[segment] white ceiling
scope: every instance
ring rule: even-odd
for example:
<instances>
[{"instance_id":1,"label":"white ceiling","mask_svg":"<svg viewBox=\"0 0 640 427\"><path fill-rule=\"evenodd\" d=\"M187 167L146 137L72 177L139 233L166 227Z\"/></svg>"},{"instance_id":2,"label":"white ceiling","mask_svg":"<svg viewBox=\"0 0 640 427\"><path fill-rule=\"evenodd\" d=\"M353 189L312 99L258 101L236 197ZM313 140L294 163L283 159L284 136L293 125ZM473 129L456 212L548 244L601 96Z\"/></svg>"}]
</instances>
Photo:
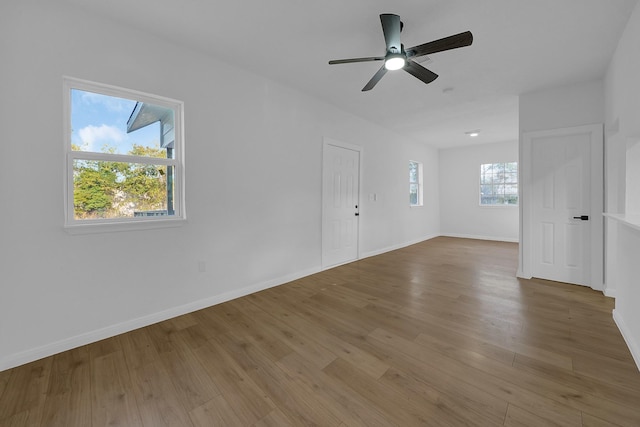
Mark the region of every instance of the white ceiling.
<instances>
[{"instance_id":1,"label":"white ceiling","mask_svg":"<svg viewBox=\"0 0 640 427\"><path fill-rule=\"evenodd\" d=\"M312 95L349 112L392 129L411 139L439 147L447 147L518 139L518 95L545 88L603 77L608 63L637 0L328 0L321 1L266 0L66 0L77 6L199 50ZM405 24L401 40L408 47L468 30L474 34L473 46L434 54L424 65L441 76L428 86L403 71L388 73L371 92L360 91L380 66L379 62L336 65L327 65L329 59L384 55L385 46L379 19L379 13L397 13ZM481 128L481 137L470 139L464 132ZM454 89L444 94L445 87Z\"/></svg>"}]
</instances>

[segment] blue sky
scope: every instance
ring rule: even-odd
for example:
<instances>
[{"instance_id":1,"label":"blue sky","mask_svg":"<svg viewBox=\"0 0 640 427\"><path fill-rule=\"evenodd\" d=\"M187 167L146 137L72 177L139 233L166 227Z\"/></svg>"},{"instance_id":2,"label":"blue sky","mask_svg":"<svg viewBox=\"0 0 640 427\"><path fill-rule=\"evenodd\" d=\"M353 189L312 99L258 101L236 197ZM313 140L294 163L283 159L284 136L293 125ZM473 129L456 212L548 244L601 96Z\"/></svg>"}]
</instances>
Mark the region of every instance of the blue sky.
<instances>
[{"instance_id":1,"label":"blue sky","mask_svg":"<svg viewBox=\"0 0 640 427\"><path fill-rule=\"evenodd\" d=\"M160 132L158 122L128 134L126 130L126 123L137 101L83 91L76 89L71 90L71 111L72 143L80 146L82 151L103 152L105 145L115 148L115 152L121 154L127 154L134 144L153 147L159 147Z\"/></svg>"}]
</instances>

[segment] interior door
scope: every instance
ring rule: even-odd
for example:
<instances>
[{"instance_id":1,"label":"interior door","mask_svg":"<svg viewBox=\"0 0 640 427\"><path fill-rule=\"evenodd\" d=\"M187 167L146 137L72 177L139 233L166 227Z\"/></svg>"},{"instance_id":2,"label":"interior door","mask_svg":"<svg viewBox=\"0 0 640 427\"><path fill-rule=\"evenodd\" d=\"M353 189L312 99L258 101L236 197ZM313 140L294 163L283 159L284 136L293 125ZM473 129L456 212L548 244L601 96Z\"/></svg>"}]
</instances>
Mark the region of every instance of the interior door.
<instances>
[{"instance_id":1,"label":"interior door","mask_svg":"<svg viewBox=\"0 0 640 427\"><path fill-rule=\"evenodd\" d=\"M556 281L597 287L601 281L603 259L601 255L603 245L601 208L602 192L602 138L595 129L582 127L547 132L530 137L532 194L531 204L532 276Z\"/></svg>"},{"instance_id":2,"label":"interior door","mask_svg":"<svg viewBox=\"0 0 640 427\"><path fill-rule=\"evenodd\" d=\"M359 147L354 147L325 142L323 150L323 202L322 225L322 266L326 268L358 259L359 198L360 154Z\"/></svg>"}]
</instances>

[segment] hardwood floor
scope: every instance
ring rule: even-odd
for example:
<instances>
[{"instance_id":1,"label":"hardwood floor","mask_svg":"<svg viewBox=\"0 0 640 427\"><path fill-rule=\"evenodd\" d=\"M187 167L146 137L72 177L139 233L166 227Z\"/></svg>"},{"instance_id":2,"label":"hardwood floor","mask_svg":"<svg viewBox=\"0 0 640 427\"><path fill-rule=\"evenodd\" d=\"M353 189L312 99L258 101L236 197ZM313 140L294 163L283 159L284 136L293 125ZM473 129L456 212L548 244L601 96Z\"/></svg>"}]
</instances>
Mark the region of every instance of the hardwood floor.
<instances>
[{"instance_id":1,"label":"hardwood floor","mask_svg":"<svg viewBox=\"0 0 640 427\"><path fill-rule=\"evenodd\" d=\"M439 238L320 273L287 284L76 349L0 373L0 426L288 426L307 425L330 426L457 426L464 425L491 426L640 426L640 374L612 318L613 300L587 288L546 281L516 279L517 244L446 238Z\"/></svg>"}]
</instances>

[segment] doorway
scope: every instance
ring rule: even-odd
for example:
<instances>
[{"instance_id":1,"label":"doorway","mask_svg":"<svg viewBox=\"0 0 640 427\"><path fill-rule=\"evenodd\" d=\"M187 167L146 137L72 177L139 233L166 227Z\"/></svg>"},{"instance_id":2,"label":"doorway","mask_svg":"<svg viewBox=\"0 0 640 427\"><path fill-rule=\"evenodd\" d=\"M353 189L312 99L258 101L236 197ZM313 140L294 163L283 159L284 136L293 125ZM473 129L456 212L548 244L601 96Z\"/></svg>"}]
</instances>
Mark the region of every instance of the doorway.
<instances>
[{"instance_id":1,"label":"doorway","mask_svg":"<svg viewBox=\"0 0 640 427\"><path fill-rule=\"evenodd\" d=\"M588 286L598 290L603 288L603 133L601 124L577 127L524 133L521 154L522 175L520 268L519 275L526 278L534 277Z\"/></svg>"},{"instance_id":2,"label":"doorway","mask_svg":"<svg viewBox=\"0 0 640 427\"><path fill-rule=\"evenodd\" d=\"M359 195L361 147L332 140L325 139L323 147L322 210L322 268L324 269L353 261L358 259L359 216L360 212Z\"/></svg>"}]
</instances>

